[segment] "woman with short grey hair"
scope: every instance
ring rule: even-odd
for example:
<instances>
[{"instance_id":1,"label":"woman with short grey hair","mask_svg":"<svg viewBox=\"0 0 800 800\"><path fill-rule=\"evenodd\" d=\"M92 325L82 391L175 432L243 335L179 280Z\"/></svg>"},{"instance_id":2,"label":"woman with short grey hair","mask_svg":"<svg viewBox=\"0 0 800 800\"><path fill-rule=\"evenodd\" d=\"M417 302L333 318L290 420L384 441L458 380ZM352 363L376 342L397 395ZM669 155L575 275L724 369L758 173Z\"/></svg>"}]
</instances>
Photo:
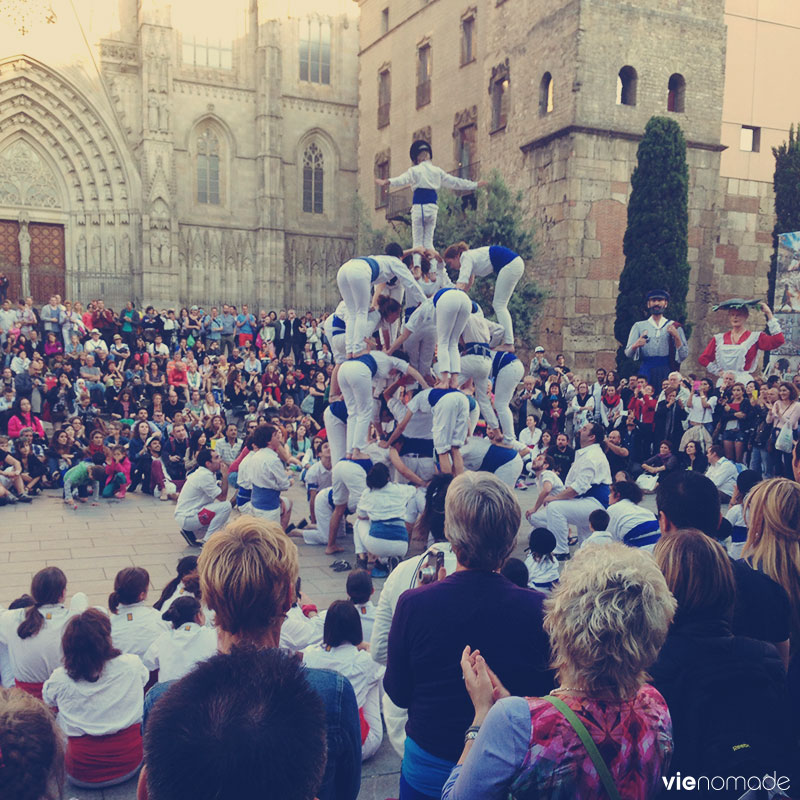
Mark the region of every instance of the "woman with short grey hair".
<instances>
[{"instance_id":1,"label":"woman with short grey hair","mask_svg":"<svg viewBox=\"0 0 800 800\"><path fill-rule=\"evenodd\" d=\"M399 800L437 798L461 751L464 731L474 715L458 663L466 644L476 646L491 661L500 679L516 694L541 694L552 689L552 673L548 670L549 646L543 627L543 595L514 585L497 571L513 548L522 514L511 489L489 472L459 474L451 483L446 495L444 529L458 563L457 571L445 577L443 568L437 581L403 593L398 600L389 635L387 666L383 687L394 704L408 711Z\"/></svg>"},{"instance_id":2,"label":"woman with short grey hair","mask_svg":"<svg viewBox=\"0 0 800 800\"><path fill-rule=\"evenodd\" d=\"M672 727L666 702L656 689L645 683L647 670L656 659L674 615L676 604L652 555L617 542L580 550L564 570L554 593L546 602L545 630L550 634L552 660L560 686L548 696L516 696L489 667L493 660L476 644L465 648L461 660L464 682L476 710L470 726L466 730L464 749L441 794L442 800L498 800L512 796L520 798L642 798L658 796L672 750Z\"/></svg>"}]
</instances>

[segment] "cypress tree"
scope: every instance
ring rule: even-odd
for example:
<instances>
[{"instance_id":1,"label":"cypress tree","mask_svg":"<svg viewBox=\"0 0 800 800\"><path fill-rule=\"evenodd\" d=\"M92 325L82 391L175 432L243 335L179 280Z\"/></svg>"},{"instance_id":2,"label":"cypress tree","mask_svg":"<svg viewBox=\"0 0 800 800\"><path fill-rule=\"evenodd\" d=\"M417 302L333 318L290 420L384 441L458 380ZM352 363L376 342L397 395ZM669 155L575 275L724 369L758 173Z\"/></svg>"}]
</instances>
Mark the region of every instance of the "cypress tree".
<instances>
[{"instance_id":1,"label":"cypress tree","mask_svg":"<svg viewBox=\"0 0 800 800\"><path fill-rule=\"evenodd\" d=\"M672 119L654 116L648 122L637 152L637 165L632 175L627 224L623 245L625 264L620 276L614 331L615 337L620 344L617 354L618 369L624 375L634 374L636 364L624 356L624 348L632 325L643 318L646 292L655 289L667 289L671 296L667 316L684 324L687 337L690 331L685 324L687 295L690 269L687 261L688 243L688 166L686 160L686 143L679 125Z\"/></svg>"},{"instance_id":2,"label":"cypress tree","mask_svg":"<svg viewBox=\"0 0 800 800\"><path fill-rule=\"evenodd\" d=\"M778 234L800 231L800 131L791 126L789 133L789 141L772 150L776 161L774 179L776 222L773 232L773 251L769 275L769 292L770 304L773 308L782 298L775 296L775 287L778 247Z\"/></svg>"}]
</instances>

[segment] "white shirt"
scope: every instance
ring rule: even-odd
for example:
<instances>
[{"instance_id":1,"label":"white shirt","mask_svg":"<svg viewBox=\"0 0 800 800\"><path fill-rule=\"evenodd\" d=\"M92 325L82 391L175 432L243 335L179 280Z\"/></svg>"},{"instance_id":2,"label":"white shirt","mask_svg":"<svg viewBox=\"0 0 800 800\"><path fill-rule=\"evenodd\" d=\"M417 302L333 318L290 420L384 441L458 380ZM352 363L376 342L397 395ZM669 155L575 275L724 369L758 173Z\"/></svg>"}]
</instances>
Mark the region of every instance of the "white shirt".
<instances>
[{"instance_id":1,"label":"white shirt","mask_svg":"<svg viewBox=\"0 0 800 800\"><path fill-rule=\"evenodd\" d=\"M411 417L403 432L403 435L410 438L432 439L433 418L432 413L417 410ZM408 405L395 396L390 398L387 404L390 411L397 422L402 422L409 411Z\"/></svg>"},{"instance_id":2,"label":"white shirt","mask_svg":"<svg viewBox=\"0 0 800 800\"><path fill-rule=\"evenodd\" d=\"M74 681L62 666L57 668L43 686L43 699L46 705L58 707L58 724L67 736L101 736L119 732L141 721L143 714L143 689L149 678L149 672L137 655L123 654L106 662L102 673L96 683L84 680Z\"/></svg>"},{"instance_id":3,"label":"white shirt","mask_svg":"<svg viewBox=\"0 0 800 800\"><path fill-rule=\"evenodd\" d=\"M294 605L288 611L284 622L281 628L279 646L293 653L303 650L313 644L321 643L323 634L323 621L319 615L309 618L304 615L302 610L298 605Z\"/></svg>"},{"instance_id":4,"label":"white shirt","mask_svg":"<svg viewBox=\"0 0 800 800\"><path fill-rule=\"evenodd\" d=\"M320 459L311 465L306 472L305 477L306 486L310 489L320 490L332 487L332 469L327 469Z\"/></svg>"},{"instance_id":5,"label":"white shirt","mask_svg":"<svg viewBox=\"0 0 800 800\"><path fill-rule=\"evenodd\" d=\"M91 354L97 351L101 351L108 352L108 347L103 339L94 340L92 337L84 343L84 352L87 354Z\"/></svg>"},{"instance_id":6,"label":"white shirt","mask_svg":"<svg viewBox=\"0 0 800 800\"><path fill-rule=\"evenodd\" d=\"M329 669L337 672L349 680L354 690L359 708L365 705L369 691L382 681L385 671L385 667L375 662L369 652L358 649L354 644L345 643L335 647L329 648L322 644L310 646L303 651L303 662L308 668Z\"/></svg>"},{"instance_id":7,"label":"white shirt","mask_svg":"<svg viewBox=\"0 0 800 800\"><path fill-rule=\"evenodd\" d=\"M409 363L393 356L389 356L380 351L371 351L368 355L372 357L376 363L377 369L376 373L373 377L373 380L388 378L392 369L396 370L403 374L407 373L409 367ZM345 363L360 363L358 361Z\"/></svg>"},{"instance_id":8,"label":"white shirt","mask_svg":"<svg viewBox=\"0 0 800 800\"><path fill-rule=\"evenodd\" d=\"M358 516L362 518L368 518L371 522L405 518L408 503L416 494L416 486L389 482L386 486L380 489L368 489L362 494L358 503Z\"/></svg>"},{"instance_id":9,"label":"white shirt","mask_svg":"<svg viewBox=\"0 0 800 800\"><path fill-rule=\"evenodd\" d=\"M287 490L291 484L284 465L276 451L269 447L265 447L245 457L251 460L250 471L252 486L282 491Z\"/></svg>"},{"instance_id":10,"label":"white shirt","mask_svg":"<svg viewBox=\"0 0 800 800\"><path fill-rule=\"evenodd\" d=\"M72 597L69 607L60 604L44 605L38 609L44 618L44 623L36 635L21 640L17 634L17 627L24 620L27 608L4 612L0 617L0 645L5 644L8 650L13 677L18 680L28 683L40 683L45 681L62 661L61 637L64 627L71 617L81 613L88 608L88 598L84 593L79 592Z\"/></svg>"},{"instance_id":11,"label":"white shirt","mask_svg":"<svg viewBox=\"0 0 800 800\"><path fill-rule=\"evenodd\" d=\"M216 501L220 493L220 489L214 474L203 465L189 475L179 495L174 514L176 520L194 516L210 503Z\"/></svg>"},{"instance_id":12,"label":"white shirt","mask_svg":"<svg viewBox=\"0 0 800 800\"><path fill-rule=\"evenodd\" d=\"M435 307L432 300L426 300L417 307L405 323L405 328L415 334L425 336L428 334L435 335L436 327Z\"/></svg>"},{"instance_id":13,"label":"white shirt","mask_svg":"<svg viewBox=\"0 0 800 800\"><path fill-rule=\"evenodd\" d=\"M179 679L190 672L198 662L207 660L217 653L217 634L214 629L192 622L188 622L175 629L164 632L151 644L143 657L144 664L149 671L159 670L159 682Z\"/></svg>"},{"instance_id":14,"label":"white shirt","mask_svg":"<svg viewBox=\"0 0 800 800\"><path fill-rule=\"evenodd\" d=\"M481 309L469 315L468 319L463 331L463 339L465 343L478 342L489 344L491 337L488 323Z\"/></svg>"},{"instance_id":15,"label":"white shirt","mask_svg":"<svg viewBox=\"0 0 800 800\"><path fill-rule=\"evenodd\" d=\"M732 535L724 543L729 554L732 558L737 559L741 558L741 553L746 540L747 528L744 518L742 502L731 506L725 514L725 519L730 523L733 529Z\"/></svg>"},{"instance_id":16,"label":"white shirt","mask_svg":"<svg viewBox=\"0 0 800 800\"><path fill-rule=\"evenodd\" d=\"M693 392L689 397L686 406L688 413L688 421L691 423L711 423L713 420L713 413L719 399L715 396L706 399L709 405L707 408L702 405L701 397Z\"/></svg>"},{"instance_id":17,"label":"white shirt","mask_svg":"<svg viewBox=\"0 0 800 800\"><path fill-rule=\"evenodd\" d=\"M645 522L657 521L655 515L649 510L626 499L622 499L608 506L607 511L609 518L608 530L614 541L624 542L624 538L634 527ZM645 548L652 551L653 544Z\"/></svg>"},{"instance_id":18,"label":"white shirt","mask_svg":"<svg viewBox=\"0 0 800 800\"><path fill-rule=\"evenodd\" d=\"M111 624L112 641L115 647L125 653L133 653L141 658L155 640L171 626L161 618L161 612L142 603L129 604L131 605L120 604L116 613L109 613Z\"/></svg>"},{"instance_id":19,"label":"white shirt","mask_svg":"<svg viewBox=\"0 0 800 800\"><path fill-rule=\"evenodd\" d=\"M431 159L415 164L399 176L389 179L389 187L393 189L409 186L418 188L438 190L442 187L457 191L471 191L477 188L477 182L451 175L432 163Z\"/></svg>"},{"instance_id":20,"label":"white shirt","mask_svg":"<svg viewBox=\"0 0 800 800\"><path fill-rule=\"evenodd\" d=\"M480 277L484 277L493 274L494 270L490 258L490 247L486 246L465 251L460 254L460 269L456 283L468 283L471 276Z\"/></svg>"},{"instance_id":21,"label":"white shirt","mask_svg":"<svg viewBox=\"0 0 800 800\"><path fill-rule=\"evenodd\" d=\"M736 481L738 477L738 471L734 463L722 455L715 464L709 466L706 472L706 476L714 483L718 490L732 497L736 485Z\"/></svg>"},{"instance_id":22,"label":"white shirt","mask_svg":"<svg viewBox=\"0 0 800 800\"><path fill-rule=\"evenodd\" d=\"M162 616L178 598L183 596L194 597L195 595L186 589L182 581L178 585L173 593L163 604L160 610Z\"/></svg>"},{"instance_id":23,"label":"white shirt","mask_svg":"<svg viewBox=\"0 0 800 800\"><path fill-rule=\"evenodd\" d=\"M537 486L540 492L544 491L544 485L546 482L550 483L550 493L556 494L564 490L564 483L556 472L552 470L544 469L536 476L537 482Z\"/></svg>"},{"instance_id":24,"label":"white shirt","mask_svg":"<svg viewBox=\"0 0 800 800\"><path fill-rule=\"evenodd\" d=\"M536 584L544 584L551 583L559 579L559 568L558 561L554 558L552 554L547 554L538 560L534 559L532 555L528 555L525 561L525 564L528 570L528 587L535 589L540 589Z\"/></svg>"},{"instance_id":25,"label":"white shirt","mask_svg":"<svg viewBox=\"0 0 800 800\"><path fill-rule=\"evenodd\" d=\"M240 461L237 476L237 487L244 489L252 489L252 481L255 468L258 462L252 458L257 451L252 450Z\"/></svg>"},{"instance_id":26,"label":"white shirt","mask_svg":"<svg viewBox=\"0 0 800 800\"><path fill-rule=\"evenodd\" d=\"M373 255L368 257L375 261L379 268L379 273L373 283L386 283L395 278L404 286L407 292L407 297L413 302L420 303L426 300L425 296L414 277L406 265L398 257L387 255Z\"/></svg>"},{"instance_id":27,"label":"white shirt","mask_svg":"<svg viewBox=\"0 0 800 800\"><path fill-rule=\"evenodd\" d=\"M604 484L610 485L612 481L608 461L600 445L595 443L576 451L574 461L564 481L565 486L574 490L578 496L584 495L593 485Z\"/></svg>"},{"instance_id":28,"label":"white shirt","mask_svg":"<svg viewBox=\"0 0 800 800\"><path fill-rule=\"evenodd\" d=\"M542 435L542 431L538 427L533 429L532 432L527 426L519 433L519 442L524 446L533 449L537 447Z\"/></svg>"}]
</instances>

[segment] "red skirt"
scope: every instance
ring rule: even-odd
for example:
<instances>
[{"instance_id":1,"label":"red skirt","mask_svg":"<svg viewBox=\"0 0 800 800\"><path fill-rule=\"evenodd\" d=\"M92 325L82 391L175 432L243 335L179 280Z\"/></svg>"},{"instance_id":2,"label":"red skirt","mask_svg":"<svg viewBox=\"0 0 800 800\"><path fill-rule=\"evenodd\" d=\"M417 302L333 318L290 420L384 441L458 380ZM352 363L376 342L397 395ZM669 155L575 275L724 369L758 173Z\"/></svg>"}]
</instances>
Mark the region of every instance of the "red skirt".
<instances>
[{"instance_id":1,"label":"red skirt","mask_svg":"<svg viewBox=\"0 0 800 800\"><path fill-rule=\"evenodd\" d=\"M84 783L102 783L120 778L135 771L143 761L143 749L140 723L136 723L128 728L113 734L101 736L89 736L69 737L65 759L66 772L71 777Z\"/></svg>"},{"instance_id":2,"label":"red skirt","mask_svg":"<svg viewBox=\"0 0 800 800\"><path fill-rule=\"evenodd\" d=\"M43 682L23 682L19 680L15 680L15 686L25 692L35 697L40 700L42 700L42 696Z\"/></svg>"}]
</instances>

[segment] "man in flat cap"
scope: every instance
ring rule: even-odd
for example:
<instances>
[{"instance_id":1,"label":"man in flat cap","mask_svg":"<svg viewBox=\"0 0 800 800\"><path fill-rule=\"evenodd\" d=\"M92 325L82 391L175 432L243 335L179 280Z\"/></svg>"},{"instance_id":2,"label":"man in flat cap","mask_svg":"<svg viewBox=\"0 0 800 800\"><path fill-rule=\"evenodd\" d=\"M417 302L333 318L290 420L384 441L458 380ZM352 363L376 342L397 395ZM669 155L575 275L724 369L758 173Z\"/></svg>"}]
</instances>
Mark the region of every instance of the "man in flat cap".
<instances>
[{"instance_id":1,"label":"man in flat cap","mask_svg":"<svg viewBox=\"0 0 800 800\"><path fill-rule=\"evenodd\" d=\"M651 314L647 319L636 323L632 326L624 353L627 357L640 361L638 374L660 391L662 383L673 369L678 369L679 365L688 355L688 345L684 331L681 325L664 316L670 297L666 290L652 290L646 294L647 311Z\"/></svg>"}]
</instances>

